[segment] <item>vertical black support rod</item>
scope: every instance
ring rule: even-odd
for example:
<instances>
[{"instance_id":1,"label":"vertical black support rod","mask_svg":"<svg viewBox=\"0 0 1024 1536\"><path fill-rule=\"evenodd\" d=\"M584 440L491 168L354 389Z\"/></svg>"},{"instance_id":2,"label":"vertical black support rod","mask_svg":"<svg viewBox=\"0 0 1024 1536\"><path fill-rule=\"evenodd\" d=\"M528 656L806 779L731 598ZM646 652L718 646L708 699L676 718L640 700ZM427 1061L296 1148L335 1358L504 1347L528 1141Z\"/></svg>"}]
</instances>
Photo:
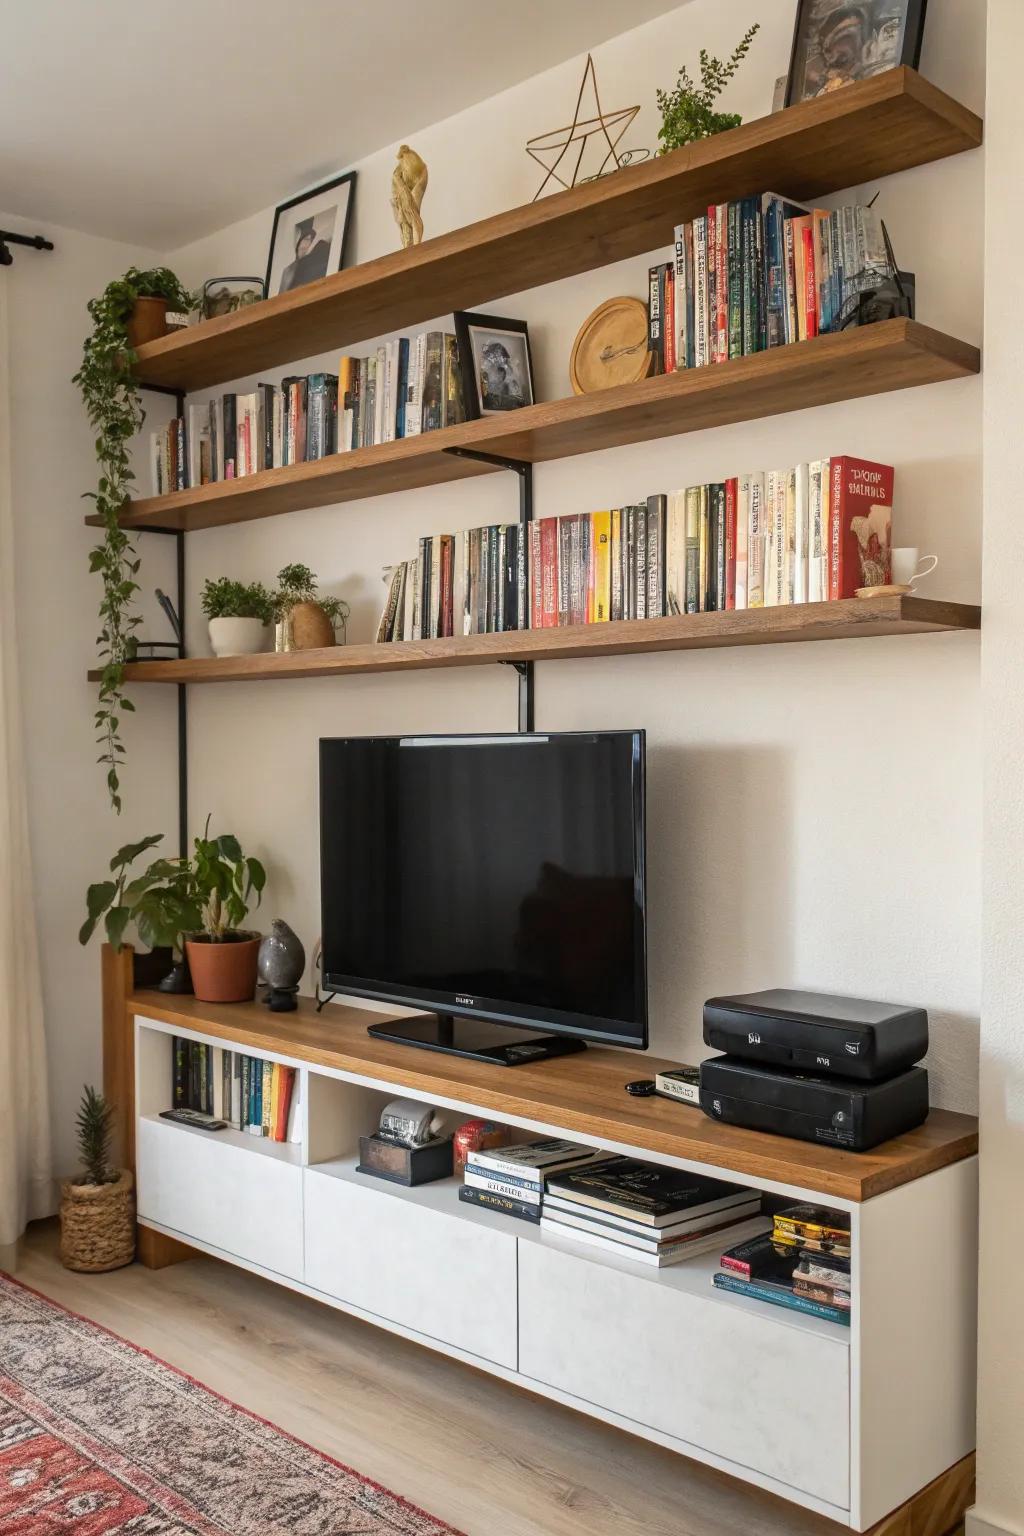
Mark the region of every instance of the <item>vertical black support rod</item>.
<instances>
[{"instance_id":1,"label":"vertical black support rod","mask_svg":"<svg viewBox=\"0 0 1024 1536\"><path fill-rule=\"evenodd\" d=\"M527 733L534 731L534 663L528 660L517 668L519 684L518 703L518 732ZM527 541L524 568L528 569L529 548L528 539L529 527L533 518L533 467L531 463L523 463L518 466L520 514L520 538ZM527 613L529 609L529 576L526 603Z\"/></svg>"},{"instance_id":2,"label":"vertical black support rod","mask_svg":"<svg viewBox=\"0 0 1024 1536\"><path fill-rule=\"evenodd\" d=\"M177 687L178 787L178 809L179 853L184 858L188 854L188 740L187 685L180 682ZM186 592L185 531L179 530L175 534L176 546L177 605L182 637L179 654L183 659L186 653L185 644Z\"/></svg>"}]
</instances>

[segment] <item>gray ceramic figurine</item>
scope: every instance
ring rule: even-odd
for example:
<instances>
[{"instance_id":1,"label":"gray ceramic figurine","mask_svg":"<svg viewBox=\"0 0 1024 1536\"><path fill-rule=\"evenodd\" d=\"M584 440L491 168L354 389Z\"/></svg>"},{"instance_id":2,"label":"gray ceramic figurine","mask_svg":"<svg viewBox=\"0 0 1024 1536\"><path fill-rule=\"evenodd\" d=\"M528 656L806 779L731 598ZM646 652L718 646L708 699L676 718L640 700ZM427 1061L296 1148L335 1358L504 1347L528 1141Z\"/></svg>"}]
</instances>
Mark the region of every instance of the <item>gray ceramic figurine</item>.
<instances>
[{"instance_id":1,"label":"gray ceramic figurine","mask_svg":"<svg viewBox=\"0 0 1024 1536\"><path fill-rule=\"evenodd\" d=\"M263 938L258 951L258 980L267 990L263 1000L274 1011L294 1011L297 1006L295 998L305 967L305 952L302 943L287 923L280 919L274 919L271 925L271 932Z\"/></svg>"}]
</instances>

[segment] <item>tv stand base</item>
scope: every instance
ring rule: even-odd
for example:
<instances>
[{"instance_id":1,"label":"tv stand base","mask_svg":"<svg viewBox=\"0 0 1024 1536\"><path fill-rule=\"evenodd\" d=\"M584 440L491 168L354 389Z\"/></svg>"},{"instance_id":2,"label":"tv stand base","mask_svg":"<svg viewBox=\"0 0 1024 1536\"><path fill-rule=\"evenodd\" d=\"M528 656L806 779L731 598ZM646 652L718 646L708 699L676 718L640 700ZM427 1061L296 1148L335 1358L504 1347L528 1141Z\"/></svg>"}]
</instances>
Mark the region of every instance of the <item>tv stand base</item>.
<instances>
[{"instance_id":1,"label":"tv stand base","mask_svg":"<svg viewBox=\"0 0 1024 1536\"><path fill-rule=\"evenodd\" d=\"M541 1034L494 1024L487 1021L442 1014L431 1014L368 1026L368 1034L376 1038L506 1066L532 1063L585 1050L586 1042L575 1037Z\"/></svg>"}]
</instances>

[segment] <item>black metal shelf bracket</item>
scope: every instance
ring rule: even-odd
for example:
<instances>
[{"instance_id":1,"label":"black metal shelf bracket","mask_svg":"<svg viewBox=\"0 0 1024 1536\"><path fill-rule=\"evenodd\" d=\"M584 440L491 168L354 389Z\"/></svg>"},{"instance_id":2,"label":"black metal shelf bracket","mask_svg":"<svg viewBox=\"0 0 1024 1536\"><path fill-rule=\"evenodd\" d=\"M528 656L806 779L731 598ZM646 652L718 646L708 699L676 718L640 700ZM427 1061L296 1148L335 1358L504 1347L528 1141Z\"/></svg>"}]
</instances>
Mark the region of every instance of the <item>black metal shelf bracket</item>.
<instances>
[{"instance_id":1,"label":"black metal shelf bracket","mask_svg":"<svg viewBox=\"0 0 1024 1536\"><path fill-rule=\"evenodd\" d=\"M519 481L519 520L524 533L533 519L533 463L468 448L449 447L443 450L449 454L487 464L516 474ZM522 733L534 731L534 662L514 660L502 664L513 666L519 678L517 730Z\"/></svg>"}]
</instances>

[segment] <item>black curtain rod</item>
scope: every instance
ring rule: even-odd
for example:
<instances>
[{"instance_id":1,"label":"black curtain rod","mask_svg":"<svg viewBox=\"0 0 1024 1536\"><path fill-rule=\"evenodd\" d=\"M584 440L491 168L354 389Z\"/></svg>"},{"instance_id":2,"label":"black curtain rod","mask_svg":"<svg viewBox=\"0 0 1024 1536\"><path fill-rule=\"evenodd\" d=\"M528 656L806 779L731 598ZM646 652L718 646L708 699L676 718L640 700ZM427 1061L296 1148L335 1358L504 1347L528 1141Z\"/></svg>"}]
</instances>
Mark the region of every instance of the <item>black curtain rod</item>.
<instances>
[{"instance_id":1,"label":"black curtain rod","mask_svg":"<svg viewBox=\"0 0 1024 1536\"><path fill-rule=\"evenodd\" d=\"M0 230L0 265L10 265L14 260L7 246L14 244L42 251L52 251L54 247L53 243L40 235L28 236L10 231Z\"/></svg>"}]
</instances>

